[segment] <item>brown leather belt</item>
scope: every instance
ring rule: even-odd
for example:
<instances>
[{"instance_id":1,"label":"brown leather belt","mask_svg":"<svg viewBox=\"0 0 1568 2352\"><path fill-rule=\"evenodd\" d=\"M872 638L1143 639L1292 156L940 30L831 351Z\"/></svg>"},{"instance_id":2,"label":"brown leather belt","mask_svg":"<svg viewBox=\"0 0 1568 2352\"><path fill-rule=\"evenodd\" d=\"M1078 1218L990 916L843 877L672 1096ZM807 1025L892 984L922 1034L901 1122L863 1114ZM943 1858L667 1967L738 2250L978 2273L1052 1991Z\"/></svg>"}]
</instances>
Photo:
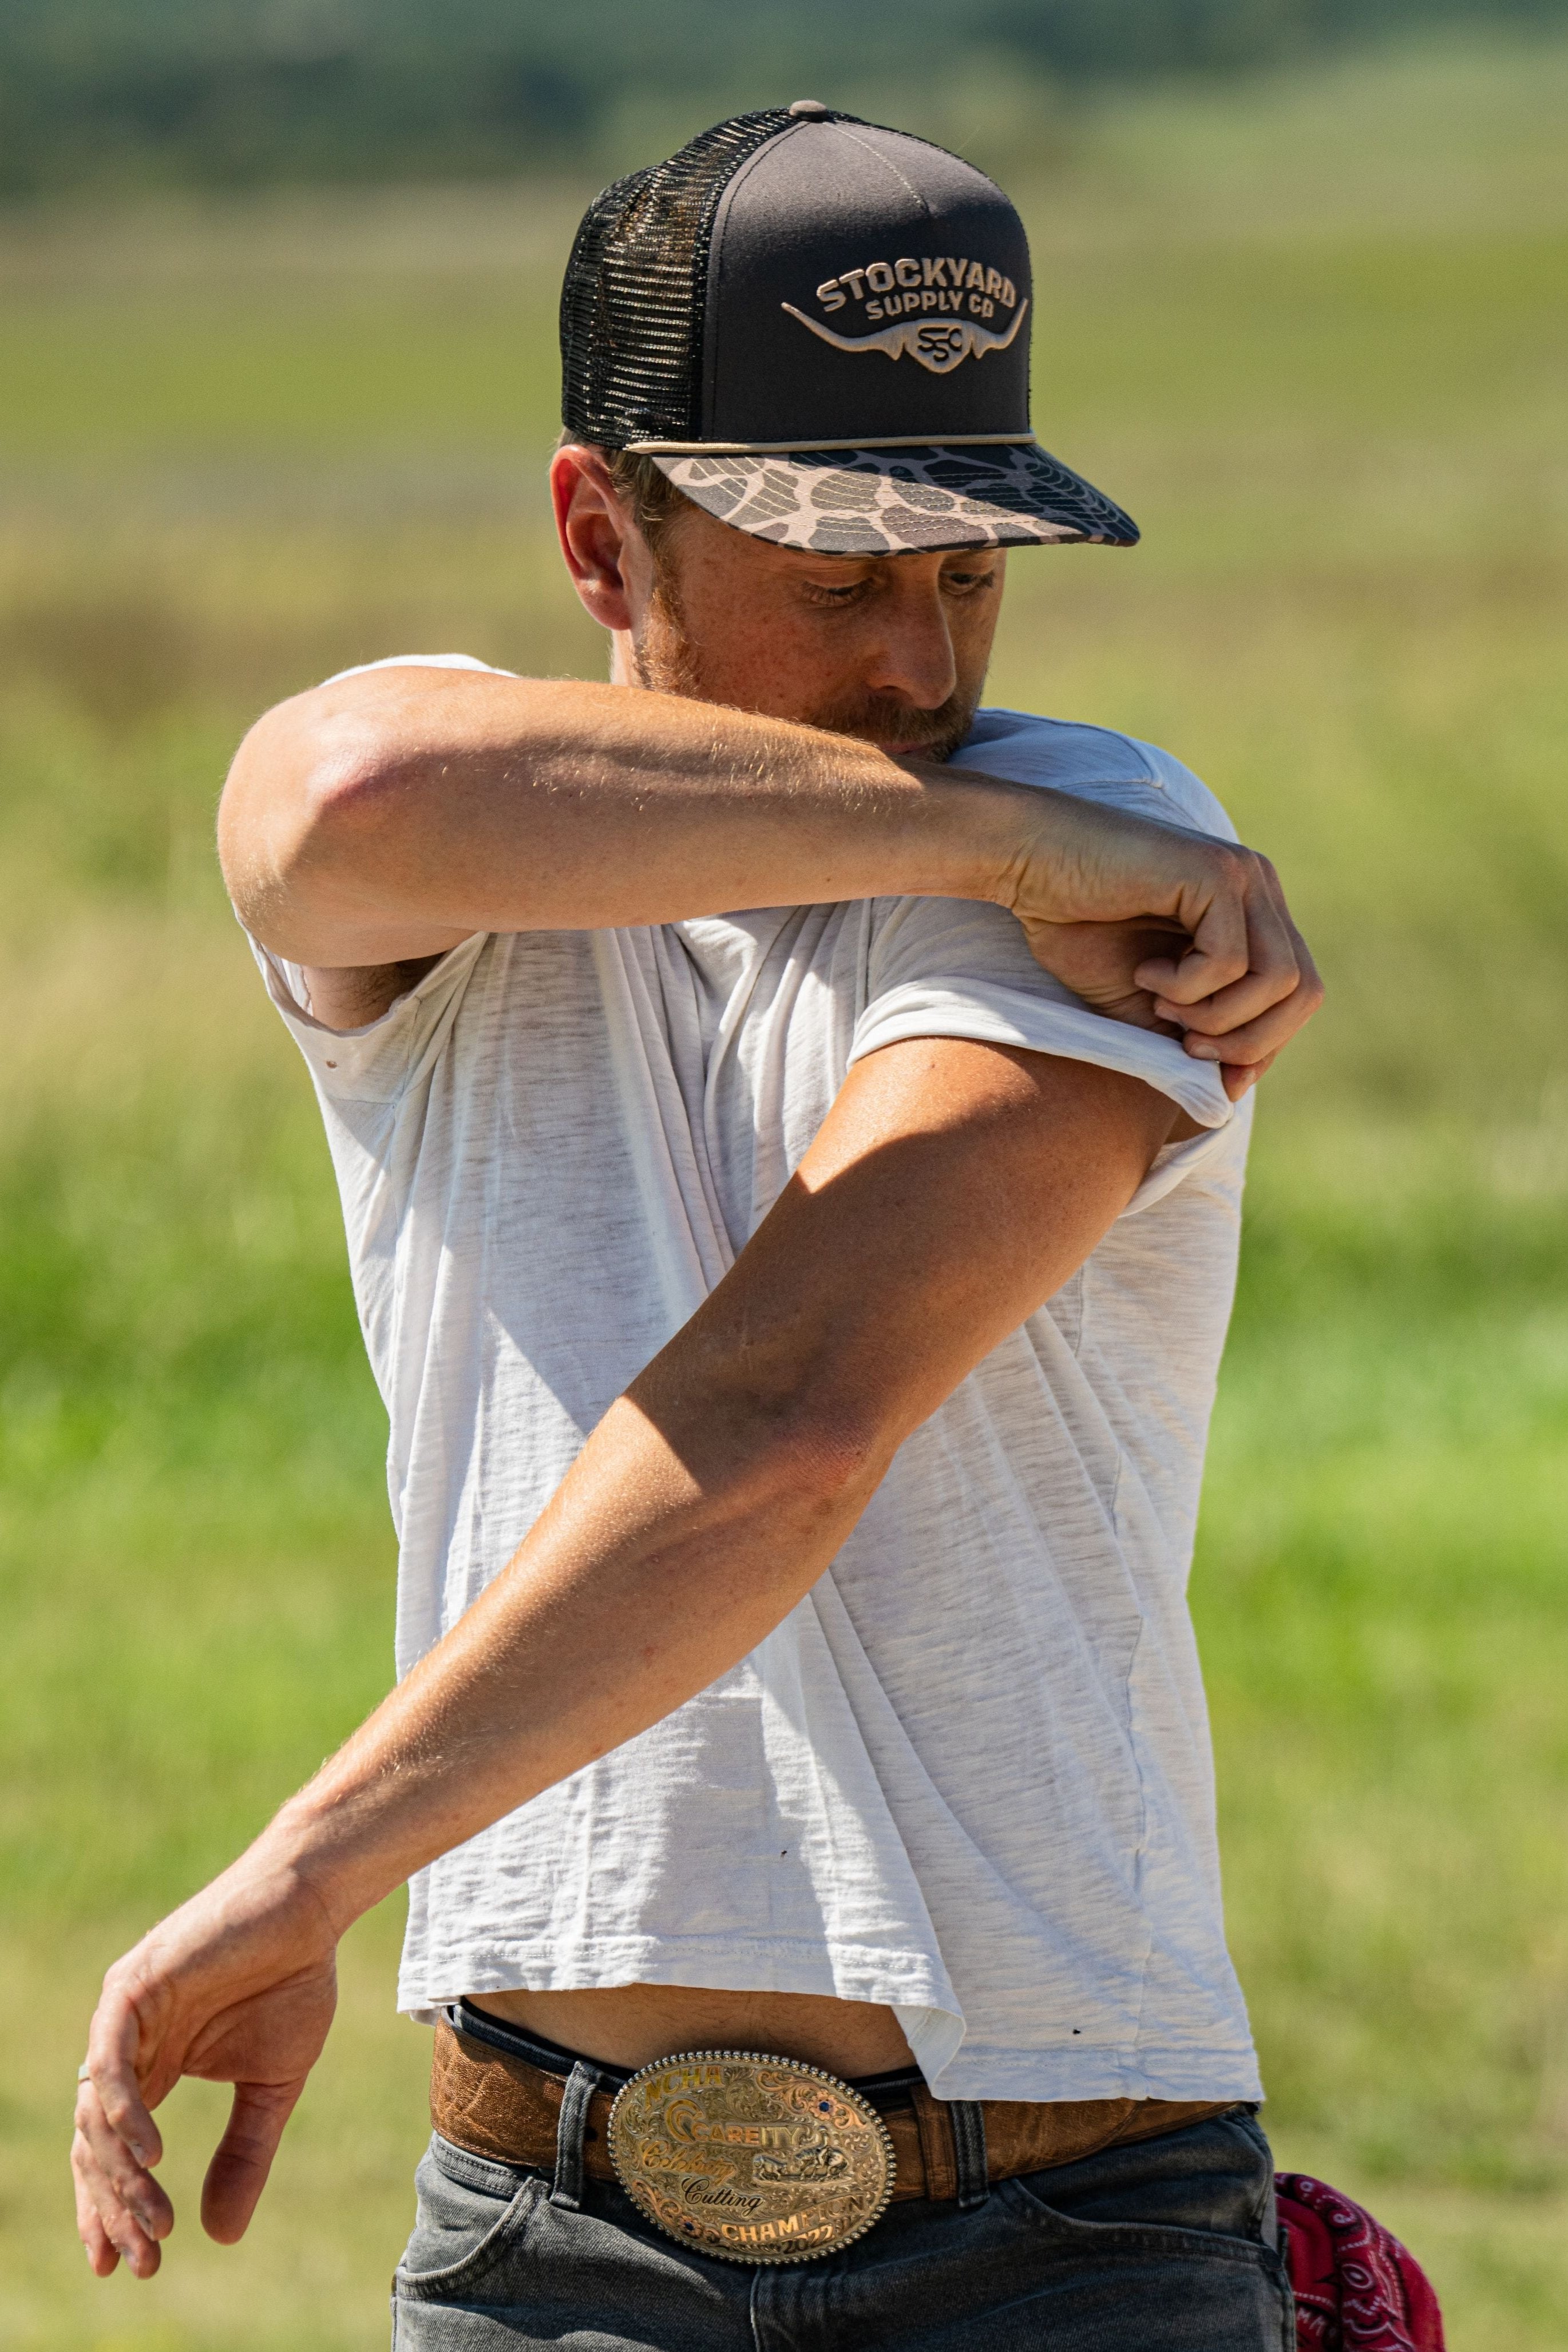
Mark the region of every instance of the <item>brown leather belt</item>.
<instances>
[{"instance_id":1,"label":"brown leather belt","mask_svg":"<svg viewBox=\"0 0 1568 2352\"><path fill-rule=\"evenodd\" d=\"M444 2018L437 2024L431 2086L431 2116L435 2131L458 2149L512 2167L549 2169L554 2166L565 2078L457 2031ZM996 2181L1079 2160L1110 2147L1154 2137L1235 2107L1236 2101L1195 2102L1115 2099L1078 2102L984 2101L988 2179ZM948 2106L921 2084L875 2102L897 2159L893 2199L953 2200L957 2195L957 2158ZM583 2168L589 2179L615 2180L607 2143L612 2093L600 2090L589 2102L583 2137Z\"/></svg>"}]
</instances>

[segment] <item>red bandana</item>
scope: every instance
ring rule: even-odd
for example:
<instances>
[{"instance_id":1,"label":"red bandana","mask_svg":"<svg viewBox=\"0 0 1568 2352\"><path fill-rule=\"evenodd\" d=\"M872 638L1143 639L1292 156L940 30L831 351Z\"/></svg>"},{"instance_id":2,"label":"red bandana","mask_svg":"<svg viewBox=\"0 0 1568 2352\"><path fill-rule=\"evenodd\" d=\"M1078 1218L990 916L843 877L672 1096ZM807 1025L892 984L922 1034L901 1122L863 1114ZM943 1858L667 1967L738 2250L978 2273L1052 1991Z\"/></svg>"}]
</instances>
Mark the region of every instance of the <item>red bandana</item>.
<instances>
[{"instance_id":1,"label":"red bandana","mask_svg":"<svg viewBox=\"0 0 1568 2352\"><path fill-rule=\"evenodd\" d=\"M1287 2229L1289 2271L1296 2300L1298 2352L1444 2352L1443 2325L1436 2295L1423 2271L1407 2250L1363 2209L1338 2191L1308 2176L1281 2173L1275 2176L1279 2215Z\"/></svg>"}]
</instances>

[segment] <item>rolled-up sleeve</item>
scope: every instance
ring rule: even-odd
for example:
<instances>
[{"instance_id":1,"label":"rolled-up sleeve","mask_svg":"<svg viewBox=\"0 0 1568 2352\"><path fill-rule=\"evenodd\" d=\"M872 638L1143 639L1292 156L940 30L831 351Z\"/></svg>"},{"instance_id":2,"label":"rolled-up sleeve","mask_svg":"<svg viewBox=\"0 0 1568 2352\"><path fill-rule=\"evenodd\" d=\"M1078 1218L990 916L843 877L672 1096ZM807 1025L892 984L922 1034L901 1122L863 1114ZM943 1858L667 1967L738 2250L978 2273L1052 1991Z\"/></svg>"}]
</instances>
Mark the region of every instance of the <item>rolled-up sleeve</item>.
<instances>
[{"instance_id":1,"label":"rolled-up sleeve","mask_svg":"<svg viewBox=\"0 0 1568 2352\"><path fill-rule=\"evenodd\" d=\"M1033 961L1021 927L1007 913L989 904L932 899L890 901L877 926L871 951L868 1000L857 1023L850 1055L851 1064L891 1043L918 1036L957 1037L1033 1050L1127 1073L1163 1091L1205 1129L1225 1127L1234 1113L1215 1065L1192 1060L1174 1038L1115 1021L1093 1011Z\"/></svg>"},{"instance_id":2,"label":"rolled-up sleeve","mask_svg":"<svg viewBox=\"0 0 1568 2352\"><path fill-rule=\"evenodd\" d=\"M952 1037L1033 1051L1126 1073L1161 1091L1190 1116L1205 1132L1160 1153L1128 1213L1144 1209L1211 1158L1237 1118L1215 1066L1188 1057L1177 1040L1098 1014L1034 962L1021 927L1009 914L988 903L910 898L879 903L870 950L868 998L856 1024L849 1056L850 1066L889 1045L913 1038Z\"/></svg>"}]
</instances>

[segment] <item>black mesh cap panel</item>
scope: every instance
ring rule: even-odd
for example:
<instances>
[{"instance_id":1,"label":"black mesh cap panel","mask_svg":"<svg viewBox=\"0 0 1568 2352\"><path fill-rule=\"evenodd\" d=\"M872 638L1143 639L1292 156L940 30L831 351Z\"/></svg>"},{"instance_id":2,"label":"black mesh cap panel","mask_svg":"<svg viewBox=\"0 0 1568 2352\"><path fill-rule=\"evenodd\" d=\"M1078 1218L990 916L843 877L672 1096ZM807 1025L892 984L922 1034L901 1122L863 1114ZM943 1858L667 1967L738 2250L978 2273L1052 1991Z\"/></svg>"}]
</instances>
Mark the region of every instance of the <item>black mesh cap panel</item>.
<instances>
[{"instance_id":1,"label":"black mesh cap panel","mask_svg":"<svg viewBox=\"0 0 1568 2352\"><path fill-rule=\"evenodd\" d=\"M691 440L700 433L703 336L711 233L720 201L734 172L765 142L791 125L788 110L772 109L733 118L697 136L669 160L616 182L595 200L578 230L562 294L563 421L570 435L594 445L616 449L640 439Z\"/></svg>"}]
</instances>

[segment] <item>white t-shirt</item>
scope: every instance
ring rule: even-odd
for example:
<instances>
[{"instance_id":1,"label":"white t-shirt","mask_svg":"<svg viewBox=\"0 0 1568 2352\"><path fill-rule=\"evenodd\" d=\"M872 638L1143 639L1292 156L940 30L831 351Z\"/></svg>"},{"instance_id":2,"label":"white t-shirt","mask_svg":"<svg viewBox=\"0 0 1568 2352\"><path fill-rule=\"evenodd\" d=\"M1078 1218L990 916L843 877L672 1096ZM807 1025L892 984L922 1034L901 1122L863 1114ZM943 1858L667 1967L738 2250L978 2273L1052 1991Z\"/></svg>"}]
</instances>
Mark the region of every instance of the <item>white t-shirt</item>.
<instances>
[{"instance_id":1,"label":"white t-shirt","mask_svg":"<svg viewBox=\"0 0 1568 2352\"><path fill-rule=\"evenodd\" d=\"M1036 966L1014 919L989 904L902 898L767 909L633 929L473 936L368 1027L336 1033L310 1016L300 972L261 955L272 994L312 1069L340 1180L359 1312L390 1420L389 1485L401 1545L396 1663L405 1673L506 1563L606 1408L720 1280L804 1156L851 1063L895 1039L938 1034L995 1041L1132 1072L1169 1094L1206 1132L1162 1153L1136 1198L1079 1271L909 1437L833 1567L757 1651L670 1717L441 1858L415 1879L399 2000L419 2015L460 1994L648 1983L828 1995L892 2005L933 2090L947 2098L1258 2097L1247 2014L1224 1942L1208 1727L1185 1591L1208 1418L1232 1294L1247 1118L1173 1041L1097 1017ZM965 765L1230 835L1219 803L1168 754L1109 731L990 709L956 756Z\"/></svg>"}]
</instances>

